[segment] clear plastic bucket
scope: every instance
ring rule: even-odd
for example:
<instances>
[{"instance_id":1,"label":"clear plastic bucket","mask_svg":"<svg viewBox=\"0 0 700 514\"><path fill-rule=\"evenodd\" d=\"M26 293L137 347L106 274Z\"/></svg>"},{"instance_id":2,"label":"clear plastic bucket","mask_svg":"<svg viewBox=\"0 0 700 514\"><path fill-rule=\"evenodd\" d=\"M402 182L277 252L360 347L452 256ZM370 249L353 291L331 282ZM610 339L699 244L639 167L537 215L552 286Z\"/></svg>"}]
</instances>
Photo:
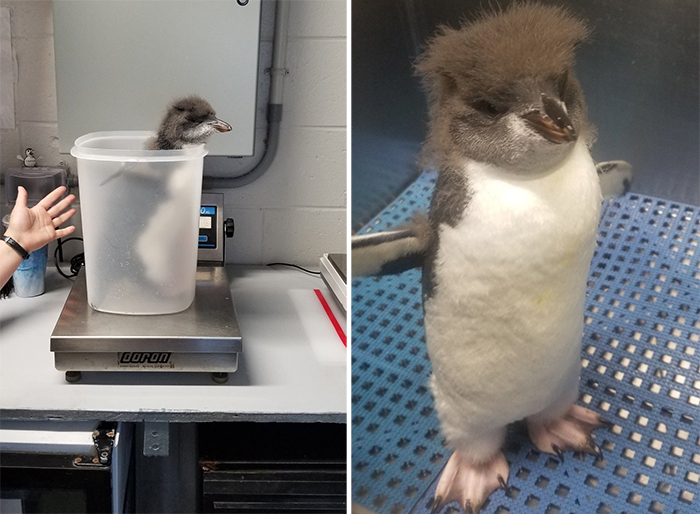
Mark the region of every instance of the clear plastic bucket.
<instances>
[{"instance_id":1,"label":"clear plastic bucket","mask_svg":"<svg viewBox=\"0 0 700 514\"><path fill-rule=\"evenodd\" d=\"M203 165L203 160L207 152L204 145L192 146L181 150L153 151L144 149L149 138L155 136L150 131L93 132L77 139L70 153L77 158L80 190L80 200L84 245L88 303L94 309L109 313L142 315L175 313L187 309L194 299Z\"/></svg>"}]
</instances>

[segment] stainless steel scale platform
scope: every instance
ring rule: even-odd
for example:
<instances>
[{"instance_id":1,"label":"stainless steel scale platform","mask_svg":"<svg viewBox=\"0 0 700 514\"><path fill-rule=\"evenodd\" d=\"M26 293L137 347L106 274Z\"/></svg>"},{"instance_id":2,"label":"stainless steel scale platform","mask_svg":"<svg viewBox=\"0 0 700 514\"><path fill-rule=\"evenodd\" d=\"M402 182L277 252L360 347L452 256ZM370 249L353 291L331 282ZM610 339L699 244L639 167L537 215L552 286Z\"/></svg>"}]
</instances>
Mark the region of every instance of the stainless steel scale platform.
<instances>
[{"instance_id":1,"label":"stainless steel scale platform","mask_svg":"<svg viewBox=\"0 0 700 514\"><path fill-rule=\"evenodd\" d=\"M194 372L209 372L216 383L225 383L228 379L228 373L236 371L238 364L238 355L242 350L242 338L224 266L201 266L197 268L195 298L192 305L185 311L173 314L140 316L104 313L95 310L88 305L85 272L78 275L51 336L51 351L54 352L56 370L65 371L67 382L78 382L83 371ZM200 261L223 263L223 251L213 259L210 248L200 247ZM223 248L223 232L213 227L224 227L218 222L214 222L212 229L221 235L216 245ZM224 206L216 204L217 210L210 215L220 217ZM219 202L205 197L219 195L203 195L203 216L205 199L211 200L206 204L215 204Z\"/></svg>"}]
</instances>

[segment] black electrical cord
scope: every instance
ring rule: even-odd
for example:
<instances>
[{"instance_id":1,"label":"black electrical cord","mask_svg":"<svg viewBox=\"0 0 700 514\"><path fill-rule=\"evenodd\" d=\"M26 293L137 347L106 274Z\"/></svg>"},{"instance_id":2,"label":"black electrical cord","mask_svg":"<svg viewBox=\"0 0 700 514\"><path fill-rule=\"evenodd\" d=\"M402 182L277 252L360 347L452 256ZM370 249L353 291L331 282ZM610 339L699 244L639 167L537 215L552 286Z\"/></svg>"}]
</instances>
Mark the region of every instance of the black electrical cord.
<instances>
[{"instance_id":1,"label":"black electrical cord","mask_svg":"<svg viewBox=\"0 0 700 514\"><path fill-rule=\"evenodd\" d=\"M270 263L266 265L269 266L286 266L293 267L310 274L317 275L321 275L321 271L313 271L302 267L295 264L287 263L278 262L274 263Z\"/></svg>"},{"instance_id":2,"label":"black electrical cord","mask_svg":"<svg viewBox=\"0 0 700 514\"><path fill-rule=\"evenodd\" d=\"M58 256L59 250L62 254L62 246L67 242L74 240L84 241L79 237L71 237L63 240L59 239L53 256L55 265L58 272L65 278L71 278L77 276L82 266L84 266L84 253L76 254L70 261L70 268L71 274L69 275L63 272L59 265Z\"/></svg>"}]
</instances>

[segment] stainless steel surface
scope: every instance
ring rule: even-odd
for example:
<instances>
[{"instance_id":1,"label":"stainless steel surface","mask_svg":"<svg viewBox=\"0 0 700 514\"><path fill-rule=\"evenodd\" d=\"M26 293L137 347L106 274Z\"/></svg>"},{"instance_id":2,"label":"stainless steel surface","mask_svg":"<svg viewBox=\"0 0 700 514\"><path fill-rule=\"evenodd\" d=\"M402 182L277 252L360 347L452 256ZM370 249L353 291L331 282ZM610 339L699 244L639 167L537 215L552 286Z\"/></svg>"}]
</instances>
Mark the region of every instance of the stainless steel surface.
<instances>
[{"instance_id":1,"label":"stainless steel surface","mask_svg":"<svg viewBox=\"0 0 700 514\"><path fill-rule=\"evenodd\" d=\"M336 305L342 309L343 313L347 313L347 293L346 270L346 254L324 254L320 260L320 276L331 294L327 296L332 298Z\"/></svg>"},{"instance_id":2,"label":"stainless steel surface","mask_svg":"<svg viewBox=\"0 0 700 514\"><path fill-rule=\"evenodd\" d=\"M224 251L225 245L224 226L224 195L221 193L202 193L201 206L216 206L217 209L216 224L217 244L215 248L199 248L197 257L198 261L219 266L223 266L224 262Z\"/></svg>"},{"instance_id":3,"label":"stainless steel surface","mask_svg":"<svg viewBox=\"0 0 700 514\"><path fill-rule=\"evenodd\" d=\"M337 270L341 277L344 282L347 283L347 254L343 253L333 253L328 255L329 260L333 265L333 267Z\"/></svg>"},{"instance_id":4,"label":"stainless steel surface","mask_svg":"<svg viewBox=\"0 0 700 514\"><path fill-rule=\"evenodd\" d=\"M231 293L225 268L221 267L198 268L195 300L187 310L177 314L150 316L134 316L111 314L95 311L88 305L84 273L78 276L51 336L51 351L56 352L146 352L231 353L242 351L241 333L231 297Z\"/></svg>"}]
</instances>

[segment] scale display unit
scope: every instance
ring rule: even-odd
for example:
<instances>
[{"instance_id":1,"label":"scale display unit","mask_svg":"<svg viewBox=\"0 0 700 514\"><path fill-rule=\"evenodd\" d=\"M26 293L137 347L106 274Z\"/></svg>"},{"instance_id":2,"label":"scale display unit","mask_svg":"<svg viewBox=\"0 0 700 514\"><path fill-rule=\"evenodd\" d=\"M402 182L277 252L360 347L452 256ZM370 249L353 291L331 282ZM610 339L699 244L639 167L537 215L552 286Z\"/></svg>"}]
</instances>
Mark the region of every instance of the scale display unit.
<instances>
[{"instance_id":1,"label":"scale display unit","mask_svg":"<svg viewBox=\"0 0 700 514\"><path fill-rule=\"evenodd\" d=\"M199 246L195 298L191 306L184 311L176 314L142 316L104 313L93 309L88 305L85 275L82 271L77 277L51 336L51 350L54 354L56 370L65 371L65 379L70 382L79 382L83 371L120 372L208 372L216 383L227 383L228 373L235 372L238 366L238 355L242 350L242 339L225 268L224 238L233 236L233 220L223 220L223 194L203 194L200 216Z\"/></svg>"}]
</instances>

